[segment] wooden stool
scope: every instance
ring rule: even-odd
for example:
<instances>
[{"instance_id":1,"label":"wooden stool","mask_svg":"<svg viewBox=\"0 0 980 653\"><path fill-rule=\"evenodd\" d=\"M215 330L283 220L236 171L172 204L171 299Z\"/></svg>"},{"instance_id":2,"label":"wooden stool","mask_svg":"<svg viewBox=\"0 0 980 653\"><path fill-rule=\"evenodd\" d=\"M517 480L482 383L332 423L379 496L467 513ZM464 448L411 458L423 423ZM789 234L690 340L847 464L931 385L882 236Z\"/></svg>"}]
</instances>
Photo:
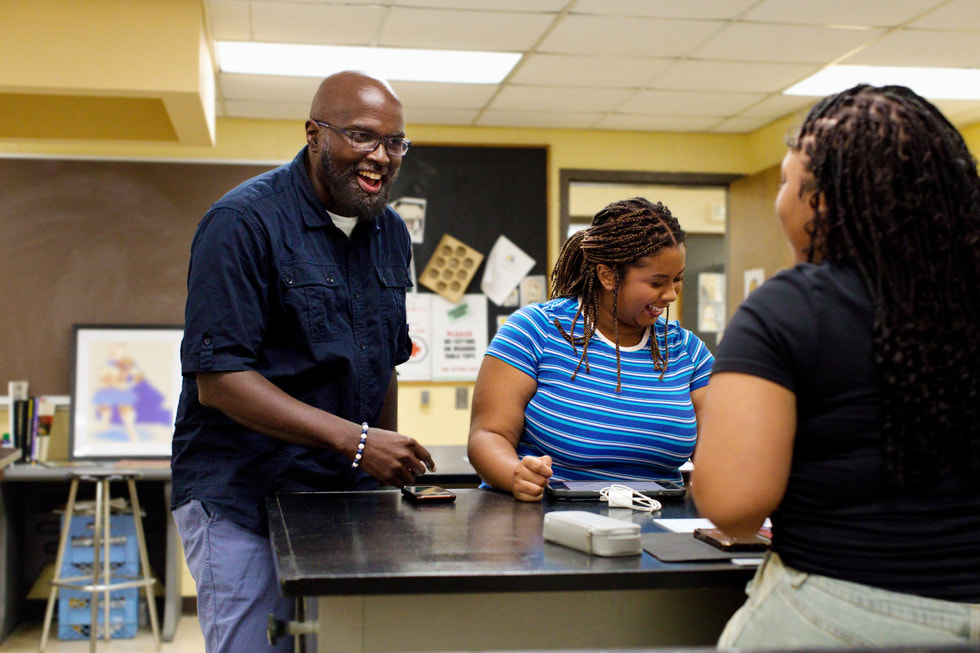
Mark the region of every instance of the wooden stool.
<instances>
[{"instance_id":1,"label":"wooden stool","mask_svg":"<svg viewBox=\"0 0 980 653\"><path fill-rule=\"evenodd\" d=\"M96 644L98 627L98 595L103 594L104 618L104 640L110 640L110 591L136 587L144 587L151 626L158 650L160 645L155 602L151 589L155 582L151 574L142 525L141 510L134 482L143 476L137 472L122 472L106 470L71 473L67 477L71 482L45 617L39 650L44 651L52 619L54 607L60 588L67 588L91 593L90 651L94 653ZM127 481L139 553L140 575L111 574L110 559L111 524L110 515L110 481ZM92 574L62 578L62 566L69 543L72 518L74 514L79 481L95 482L95 491Z\"/></svg>"}]
</instances>

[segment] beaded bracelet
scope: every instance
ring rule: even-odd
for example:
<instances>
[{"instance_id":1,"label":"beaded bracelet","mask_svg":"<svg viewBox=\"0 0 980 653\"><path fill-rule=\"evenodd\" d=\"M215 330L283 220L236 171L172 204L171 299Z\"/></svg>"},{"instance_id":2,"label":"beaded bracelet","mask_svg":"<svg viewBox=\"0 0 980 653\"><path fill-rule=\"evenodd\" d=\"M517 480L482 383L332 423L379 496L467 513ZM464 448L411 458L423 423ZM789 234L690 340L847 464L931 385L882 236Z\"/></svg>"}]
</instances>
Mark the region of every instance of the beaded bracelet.
<instances>
[{"instance_id":1,"label":"beaded bracelet","mask_svg":"<svg viewBox=\"0 0 980 653\"><path fill-rule=\"evenodd\" d=\"M352 463L352 468L358 468L363 455L363 451L365 447L369 425L366 421L361 424L361 429L360 440L356 454Z\"/></svg>"}]
</instances>

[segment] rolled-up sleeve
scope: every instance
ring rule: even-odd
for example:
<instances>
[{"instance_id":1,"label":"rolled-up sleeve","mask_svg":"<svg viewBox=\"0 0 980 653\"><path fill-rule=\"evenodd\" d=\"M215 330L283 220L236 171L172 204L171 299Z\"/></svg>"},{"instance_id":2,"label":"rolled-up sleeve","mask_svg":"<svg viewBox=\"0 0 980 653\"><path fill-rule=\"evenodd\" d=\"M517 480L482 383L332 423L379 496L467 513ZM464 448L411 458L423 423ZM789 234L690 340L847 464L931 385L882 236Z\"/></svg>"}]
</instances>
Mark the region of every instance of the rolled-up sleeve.
<instances>
[{"instance_id":1,"label":"rolled-up sleeve","mask_svg":"<svg viewBox=\"0 0 980 653\"><path fill-rule=\"evenodd\" d=\"M199 225L191 245L191 263L188 275L188 301L185 311L185 329L182 350L182 370L185 375L201 372L254 370L268 315L268 250L262 230L239 212L215 207L206 215Z\"/></svg>"}]
</instances>

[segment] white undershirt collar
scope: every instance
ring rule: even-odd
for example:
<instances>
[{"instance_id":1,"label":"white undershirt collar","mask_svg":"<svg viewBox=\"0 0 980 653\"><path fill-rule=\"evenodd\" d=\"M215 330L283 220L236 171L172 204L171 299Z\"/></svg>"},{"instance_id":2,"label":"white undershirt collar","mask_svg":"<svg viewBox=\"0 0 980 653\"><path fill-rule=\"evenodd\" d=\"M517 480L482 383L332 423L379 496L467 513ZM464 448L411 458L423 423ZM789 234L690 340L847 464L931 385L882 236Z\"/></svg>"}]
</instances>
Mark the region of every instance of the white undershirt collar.
<instances>
[{"instance_id":1,"label":"white undershirt collar","mask_svg":"<svg viewBox=\"0 0 980 653\"><path fill-rule=\"evenodd\" d=\"M335 226L339 229L349 238L358 221L358 217L349 217L343 216L327 211L328 215Z\"/></svg>"}]
</instances>

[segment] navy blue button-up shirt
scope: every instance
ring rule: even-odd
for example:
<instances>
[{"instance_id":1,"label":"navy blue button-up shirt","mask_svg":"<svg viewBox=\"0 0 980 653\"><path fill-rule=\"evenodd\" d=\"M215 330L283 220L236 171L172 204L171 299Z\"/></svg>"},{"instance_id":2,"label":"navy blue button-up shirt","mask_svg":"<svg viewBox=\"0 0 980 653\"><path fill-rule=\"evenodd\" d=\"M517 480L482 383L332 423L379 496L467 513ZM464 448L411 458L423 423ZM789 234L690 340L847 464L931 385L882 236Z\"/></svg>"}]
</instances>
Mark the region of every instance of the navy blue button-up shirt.
<instances>
[{"instance_id":1,"label":"navy blue button-up shirt","mask_svg":"<svg viewBox=\"0 0 980 653\"><path fill-rule=\"evenodd\" d=\"M184 378L173 444L173 506L194 498L258 533L266 529L264 499L275 490L329 490L373 487L374 479L351 467L350 460L335 452L295 445L252 431L199 402L195 373L254 370L294 397L352 422L378 422L394 366L408 359L411 351L405 308L405 292L410 285L410 237L402 219L390 207L374 221L359 221L349 239L334 225L315 193L307 173L305 147L291 163L243 183L214 204L199 224L191 248L184 336L181 353Z\"/></svg>"}]
</instances>

